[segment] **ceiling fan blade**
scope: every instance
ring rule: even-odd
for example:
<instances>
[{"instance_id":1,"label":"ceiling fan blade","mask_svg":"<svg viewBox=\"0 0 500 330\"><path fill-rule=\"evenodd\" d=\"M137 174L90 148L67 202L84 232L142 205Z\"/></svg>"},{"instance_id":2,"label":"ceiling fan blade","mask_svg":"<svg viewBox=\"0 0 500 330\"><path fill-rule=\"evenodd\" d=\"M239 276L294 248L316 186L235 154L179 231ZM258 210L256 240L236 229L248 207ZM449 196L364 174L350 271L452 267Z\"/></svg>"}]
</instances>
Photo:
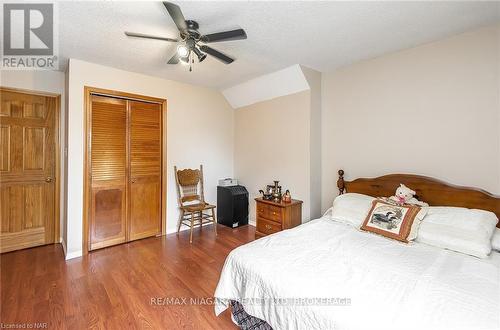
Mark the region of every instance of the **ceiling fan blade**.
<instances>
[{"instance_id":1,"label":"ceiling fan blade","mask_svg":"<svg viewBox=\"0 0 500 330\"><path fill-rule=\"evenodd\" d=\"M242 29L237 29L235 30L227 31L209 34L202 36L202 41L207 43L216 42L228 41L235 40L239 40L246 39L247 37L246 32Z\"/></svg>"},{"instance_id":2,"label":"ceiling fan blade","mask_svg":"<svg viewBox=\"0 0 500 330\"><path fill-rule=\"evenodd\" d=\"M131 37L143 38L150 39L160 40L165 41L174 42L178 42L178 39L177 39L162 37L155 36L143 34L141 33L125 32L125 35Z\"/></svg>"},{"instance_id":3,"label":"ceiling fan blade","mask_svg":"<svg viewBox=\"0 0 500 330\"><path fill-rule=\"evenodd\" d=\"M179 6L175 4L168 2L164 1L163 4L167 10L176 25L180 32L186 32L187 30L187 24L186 24L184 16Z\"/></svg>"},{"instance_id":4,"label":"ceiling fan blade","mask_svg":"<svg viewBox=\"0 0 500 330\"><path fill-rule=\"evenodd\" d=\"M200 47L201 51L202 51L216 58L226 64L229 64L233 62L235 60L234 59L210 47L205 45L203 45Z\"/></svg>"},{"instance_id":5,"label":"ceiling fan blade","mask_svg":"<svg viewBox=\"0 0 500 330\"><path fill-rule=\"evenodd\" d=\"M170 64L177 64L179 63L179 59L180 59L177 52L175 52L175 53L170 59L167 63Z\"/></svg>"}]
</instances>

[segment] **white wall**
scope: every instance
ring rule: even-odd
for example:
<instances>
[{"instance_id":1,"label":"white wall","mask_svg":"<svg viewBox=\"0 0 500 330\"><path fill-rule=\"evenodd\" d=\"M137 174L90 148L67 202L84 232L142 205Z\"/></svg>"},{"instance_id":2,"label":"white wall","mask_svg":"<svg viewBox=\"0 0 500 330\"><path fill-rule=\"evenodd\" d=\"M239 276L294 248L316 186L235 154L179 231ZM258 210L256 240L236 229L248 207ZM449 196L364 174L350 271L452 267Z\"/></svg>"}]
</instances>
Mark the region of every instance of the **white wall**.
<instances>
[{"instance_id":1,"label":"white wall","mask_svg":"<svg viewBox=\"0 0 500 330\"><path fill-rule=\"evenodd\" d=\"M2 70L0 73L0 86L48 93L59 94L61 102L60 107L60 153L61 157L60 170L60 177L61 179L59 183L60 187L60 227L61 239L64 245L66 233L64 225L65 189L64 177L65 165L64 149L65 145L64 141L66 113L65 100L65 74L59 71L29 70L6 71Z\"/></svg>"},{"instance_id":2,"label":"white wall","mask_svg":"<svg viewBox=\"0 0 500 330\"><path fill-rule=\"evenodd\" d=\"M84 135L83 126L84 116L84 86L89 86L150 96L167 99L168 106L167 115L167 178L168 182L167 201L167 233L175 231L178 215L173 166L196 168L201 162L204 166L205 196L208 202L216 203L216 187L218 179L233 176L233 111L220 92L213 90L111 68L74 59L71 59L69 65L69 89L68 144L69 148L68 165L68 250L67 258L82 255L82 230Z\"/></svg>"},{"instance_id":3,"label":"white wall","mask_svg":"<svg viewBox=\"0 0 500 330\"><path fill-rule=\"evenodd\" d=\"M322 87L322 183L322 210L328 208L337 192L336 183L338 168L344 168L347 178L368 177L397 172L418 173L442 179L456 184L481 187L494 193L500 193L500 116L499 49L499 27L488 27L437 42L355 64L335 72L323 74Z\"/></svg>"},{"instance_id":4,"label":"white wall","mask_svg":"<svg viewBox=\"0 0 500 330\"><path fill-rule=\"evenodd\" d=\"M68 123L68 115L66 111L65 119L63 123L64 129L64 133L63 139L65 147L64 161L65 165L63 174L64 182L65 190L64 188L65 193L63 196L64 202L63 213L63 224L62 228L63 232L63 240L62 242L64 250L65 255L67 255L67 250L66 246L67 238L67 221L68 193L67 195L68 189L68 148L67 150L68 142L68 129L67 131ZM67 67L65 73L64 87L65 91L69 91L69 67ZM65 93L64 104L66 109L68 108L68 103L69 97L67 92Z\"/></svg>"},{"instance_id":5,"label":"white wall","mask_svg":"<svg viewBox=\"0 0 500 330\"><path fill-rule=\"evenodd\" d=\"M321 73L301 65L301 68L310 88L310 137L309 135L310 152L309 156L310 162L310 219L320 218L321 214L321 197L322 189L321 166L321 106L322 102L321 89Z\"/></svg>"},{"instance_id":6,"label":"white wall","mask_svg":"<svg viewBox=\"0 0 500 330\"><path fill-rule=\"evenodd\" d=\"M263 188L268 184L272 184L274 180L279 180L283 190L290 189L293 198L303 200L302 215L303 222L310 218L310 118L310 92L309 90L242 107L235 111L235 149L234 153L235 161L235 177L248 189L250 199L249 218L251 222L255 223L255 203L252 199L259 196L258 190Z\"/></svg>"}]
</instances>

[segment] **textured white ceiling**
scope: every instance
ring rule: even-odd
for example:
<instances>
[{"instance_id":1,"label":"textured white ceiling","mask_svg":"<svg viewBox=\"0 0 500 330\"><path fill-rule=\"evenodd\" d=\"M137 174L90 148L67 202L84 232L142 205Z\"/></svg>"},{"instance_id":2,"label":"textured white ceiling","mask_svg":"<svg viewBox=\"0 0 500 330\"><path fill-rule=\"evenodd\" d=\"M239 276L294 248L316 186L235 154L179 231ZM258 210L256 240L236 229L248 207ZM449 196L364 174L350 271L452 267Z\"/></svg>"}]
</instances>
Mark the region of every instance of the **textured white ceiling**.
<instances>
[{"instance_id":1,"label":"textured white ceiling","mask_svg":"<svg viewBox=\"0 0 500 330\"><path fill-rule=\"evenodd\" d=\"M500 20L500 2L466 2L318 2L314 1L294 2L250 2L246 1L222 2L203 1L199 2L175 2L181 6L186 18L198 21L201 33L211 33L239 27L246 29L248 40L212 44L214 48L237 58L233 64L226 65L210 57L202 63L196 65L191 73L182 65L168 65L167 61L175 51L176 46L168 42L130 38L123 35L124 30L169 37L178 37L178 31L161 2L140 2L94 1L90 2L59 2L60 57L64 66L68 58L75 58L127 70L184 82L218 88L225 88L252 78L296 64L301 64L322 72L330 71L353 62L378 56L382 54L411 47L496 22Z\"/></svg>"}]
</instances>

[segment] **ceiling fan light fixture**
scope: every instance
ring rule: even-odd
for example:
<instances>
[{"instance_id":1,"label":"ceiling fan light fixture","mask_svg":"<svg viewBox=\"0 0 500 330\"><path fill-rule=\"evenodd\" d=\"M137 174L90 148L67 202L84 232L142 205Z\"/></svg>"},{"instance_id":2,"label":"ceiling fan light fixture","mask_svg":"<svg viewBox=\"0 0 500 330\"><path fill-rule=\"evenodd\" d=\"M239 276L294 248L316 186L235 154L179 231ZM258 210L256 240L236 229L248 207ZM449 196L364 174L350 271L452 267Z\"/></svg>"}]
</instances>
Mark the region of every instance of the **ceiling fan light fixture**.
<instances>
[{"instance_id":1,"label":"ceiling fan light fixture","mask_svg":"<svg viewBox=\"0 0 500 330\"><path fill-rule=\"evenodd\" d=\"M180 58L185 58L189 57L189 48L184 45L179 45L177 48L177 52Z\"/></svg>"},{"instance_id":2,"label":"ceiling fan light fixture","mask_svg":"<svg viewBox=\"0 0 500 330\"><path fill-rule=\"evenodd\" d=\"M187 64L185 65L189 64L190 58L189 53L188 56L183 57L179 57L180 61L183 64Z\"/></svg>"},{"instance_id":3,"label":"ceiling fan light fixture","mask_svg":"<svg viewBox=\"0 0 500 330\"><path fill-rule=\"evenodd\" d=\"M196 47L195 48L194 46L193 51L196 55L198 58L199 62L202 62L207 56L207 54L203 53L202 53L200 49Z\"/></svg>"},{"instance_id":4,"label":"ceiling fan light fixture","mask_svg":"<svg viewBox=\"0 0 500 330\"><path fill-rule=\"evenodd\" d=\"M171 2L163 1L164 6L179 31L178 38L170 38L131 32L124 32L128 37L132 37L159 40L170 42L179 42L175 52L167 62L171 66L179 63L189 65L189 71L192 71L196 56L199 62L204 61L208 55L226 64L234 63L234 59L221 52L204 44L212 43L228 41L248 39L246 33L242 28L203 35L198 31L199 25L195 20L186 20L179 6Z\"/></svg>"},{"instance_id":5,"label":"ceiling fan light fixture","mask_svg":"<svg viewBox=\"0 0 500 330\"><path fill-rule=\"evenodd\" d=\"M199 57L198 55L199 62L201 62L206 59L207 55L207 54L202 53Z\"/></svg>"}]
</instances>

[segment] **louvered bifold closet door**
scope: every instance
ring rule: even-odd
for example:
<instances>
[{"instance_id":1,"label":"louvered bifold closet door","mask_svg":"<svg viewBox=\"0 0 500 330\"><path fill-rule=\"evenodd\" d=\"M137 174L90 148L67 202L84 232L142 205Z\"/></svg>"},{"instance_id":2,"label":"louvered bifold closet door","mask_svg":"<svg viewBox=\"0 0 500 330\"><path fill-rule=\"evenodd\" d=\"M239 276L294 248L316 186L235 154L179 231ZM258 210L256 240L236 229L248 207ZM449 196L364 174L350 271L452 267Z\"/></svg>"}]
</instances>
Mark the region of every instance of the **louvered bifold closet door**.
<instances>
[{"instance_id":1,"label":"louvered bifold closet door","mask_svg":"<svg viewBox=\"0 0 500 330\"><path fill-rule=\"evenodd\" d=\"M130 176L131 180L130 193L130 217L129 240L138 239L159 234L161 229L161 170L162 166L161 151L161 105L157 104L135 101L129 101L130 115Z\"/></svg>"},{"instance_id":2,"label":"louvered bifold closet door","mask_svg":"<svg viewBox=\"0 0 500 330\"><path fill-rule=\"evenodd\" d=\"M90 250L125 242L126 238L127 154L127 101L122 99L93 95L91 95L91 126L90 130L91 142L90 158L91 168L90 172L91 184Z\"/></svg>"}]
</instances>

